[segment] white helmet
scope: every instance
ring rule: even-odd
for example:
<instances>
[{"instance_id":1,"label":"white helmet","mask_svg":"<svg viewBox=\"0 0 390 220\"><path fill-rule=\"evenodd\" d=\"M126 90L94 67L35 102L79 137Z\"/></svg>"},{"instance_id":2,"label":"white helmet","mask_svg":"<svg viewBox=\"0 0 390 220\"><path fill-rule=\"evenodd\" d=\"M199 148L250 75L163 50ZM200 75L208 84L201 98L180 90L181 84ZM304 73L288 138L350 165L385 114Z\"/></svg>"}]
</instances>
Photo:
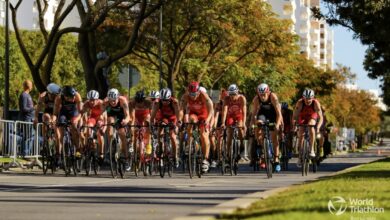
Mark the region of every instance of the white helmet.
<instances>
[{"instance_id":1,"label":"white helmet","mask_svg":"<svg viewBox=\"0 0 390 220\"><path fill-rule=\"evenodd\" d=\"M48 93L56 95L60 94L61 90L60 86L58 86L58 85L54 83L49 83L51 84L48 84L46 88Z\"/></svg>"},{"instance_id":2,"label":"white helmet","mask_svg":"<svg viewBox=\"0 0 390 220\"><path fill-rule=\"evenodd\" d=\"M170 99L172 94L171 95L171 90L169 88L165 88L160 91L162 101L163 100L168 100Z\"/></svg>"},{"instance_id":3,"label":"white helmet","mask_svg":"<svg viewBox=\"0 0 390 220\"><path fill-rule=\"evenodd\" d=\"M302 95L304 98L309 99L313 98L314 96L315 95L313 90L309 89L305 89Z\"/></svg>"},{"instance_id":4,"label":"white helmet","mask_svg":"<svg viewBox=\"0 0 390 220\"><path fill-rule=\"evenodd\" d=\"M260 94L268 93L270 90L268 85L264 83L263 83L259 85L258 85L257 89Z\"/></svg>"},{"instance_id":5,"label":"white helmet","mask_svg":"<svg viewBox=\"0 0 390 220\"><path fill-rule=\"evenodd\" d=\"M152 92L151 90L150 97L156 99L160 98L160 94L159 91L157 91L153 90Z\"/></svg>"},{"instance_id":6,"label":"white helmet","mask_svg":"<svg viewBox=\"0 0 390 220\"><path fill-rule=\"evenodd\" d=\"M204 93L207 93L207 89L204 87L200 86L199 88L199 92L200 91Z\"/></svg>"},{"instance_id":7,"label":"white helmet","mask_svg":"<svg viewBox=\"0 0 390 220\"><path fill-rule=\"evenodd\" d=\"M87 99L90 100L94 100L99 99L99 92L95 90L90 90L87 94Z\"/></svg>"},{"instance_id":8,"label":"white helmet","mask_svg":"<svg viewBox=\"0 0 390 220\"><path fill-rule=\"evenodd\" d=\"M119 91L117 89L113 88L109 90L107 94L108 99L111 100L117 100L119 96Z\"/></svg>"},{"instance_id":9,"label":"white helmet","mask_svg":"<svg viewBox=\"0 0 390 220\"><path fill-rule=\"evenodd\" d=\"M236 84L231 84L228 88L228 94L231 95L237 95L239 90Z\"/></svg>"}]
</instances>

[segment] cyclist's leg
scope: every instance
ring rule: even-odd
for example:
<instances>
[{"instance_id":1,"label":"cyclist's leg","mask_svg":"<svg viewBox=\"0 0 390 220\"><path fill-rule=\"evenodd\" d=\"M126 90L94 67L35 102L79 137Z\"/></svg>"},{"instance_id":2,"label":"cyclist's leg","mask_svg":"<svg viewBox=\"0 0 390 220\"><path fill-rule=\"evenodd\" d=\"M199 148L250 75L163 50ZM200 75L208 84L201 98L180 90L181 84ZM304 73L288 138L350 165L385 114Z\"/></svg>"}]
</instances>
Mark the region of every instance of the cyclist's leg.
<instances>
[{"instance_id":1,"label":"cyclist's leg","mask_svg":"<svg viewBox=\"0 0 390 220\"><path fill-rule=\"evenodd\" d=\"M110 147L112 137L113 135L113 129L115 129L114 127L110 125L111 126L107 126L106 133L107 131L107 141L109 142L107 142L109 145ZM107 119L107 123L110 124L114 124L115 122L115 117L109 116Z\"/></svg>"},{"instance_id":2,"label":"cyclist's leg","mask_svg":"<svg viewBox=\"0 0 390 220\"><path fill-rule=\"evenodd\" d=\"M311 156L315 155L314 148L314 143L316 140L316 136L315 127L311 127L309 128L310 140L310 152ZM310 119L309 123L307 124L310 125L314 125L316 124L316 120L314 119Z\"/></svg>"},{"instance_id":3,"label":"cyclist's leg","mask_svg":"<svg viewBox=\"0 0 390 220\"><path fill-rule=\"evenodd\" d=\"M279 131L273 130L271 130L270 133L273 145L274 155L274 160L275 162L279 162L279 144L278 135Z\"/></svg>"},{"instance_id":4,"label":"cyclist's leg","mask_svg":"<svg viewBox=\"0 0 390 220\"><path fill-rule=\"evenodd\" d=\"M245 151L245 145L244 141L245 137L245 131L243 127L244 126L244 122L242 120L241 118L241 120L237 120L237 124L239 128L240 127L238 134L238 136L240 140L240 148L239 155ZM243 156L247 157L244 155L243 155Z\"/></svg>"},{"instance_id":5,"label":"cyclist's leg","mask_svg":"<svg viewBox=\"0 0 390 220\"><path fill-rule=\"evenodd\" d=\"M42 127L42 137L46 137L47 127L46 125L51 126L53 125L50 125L51 121L51 117L50 114L46 113L44 113L42 117L42 121L44 125Z\"/></svg>"},{"instance_id":6,"label":"cyclist's leg","mask_svg":"<svg viewBox=\"0 0 390 220\"><path fill-rule=\"evenodd\" d=\"M72 117L70 121L71 121L71 129L72 141L74 145L76 148L76 156L78 156L77 152L81 153L79 152L83 149L80 149L80 136L78 130L78 126L80 118L80 115L79 115Z\"/></svg>"},{"instance_id":7,"label":"cyclist's leg","mask_svg":"<svg viewBox=\"0 0 390 220\"><path fill-rule=\"evenodd\" d=\"M121 141L121 151L123 156L127 159L128 157L127 142L126 133L126 129L124 128L119 128L118 131L119 137Z\"/></svg>"},{"instance_id":8,"label":"cyclist's leg","mask_svg":"<svg viewBox=\"0 0 390 220\"><path fill-rule=\"evenodd\" d=\"M102 126L104 122L100 115L100 117L98 119L96 124L97 128L96 132L98 144L98 150L100 153L100 158L104 159L104 135L106 127L104 126Z\"/></svg>"}]
</instances>

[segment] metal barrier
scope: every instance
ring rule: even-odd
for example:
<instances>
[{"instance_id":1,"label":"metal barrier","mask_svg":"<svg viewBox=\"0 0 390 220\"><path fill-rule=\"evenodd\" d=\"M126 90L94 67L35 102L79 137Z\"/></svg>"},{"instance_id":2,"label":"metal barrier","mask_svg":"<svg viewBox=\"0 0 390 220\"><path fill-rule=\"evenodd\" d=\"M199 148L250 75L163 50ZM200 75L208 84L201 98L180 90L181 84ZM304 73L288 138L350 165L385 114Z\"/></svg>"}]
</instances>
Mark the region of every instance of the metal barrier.
<instances>
[{"instance_id":1,"label":"metal barrier","mask_svg":"<svg viewBox=\"0 0 390 220\"><path fill-rule=\"evenodd\" d=\"M30 158L35 158L37 161L40 156L40 147L43 141L42 134L42 123L37 124L35 128L32 122L13 121L5 120L0 120L0 158L12 158L13 164L20 165L17 161L17 157Z\"/></svg>"},{"instance_id":2,"label":"metal barrier","mask_svg":"<svg viewBox=\"0 0 390 220\"><path fill-rule=\"evenodd\" d=\"M38 123L34 130L34 126L32 122L28 122L16 121L15 124L17 135L19 135L21 139L20 144L18 144L16 139L14 139L14 143L18 148L17 147L18 156L21 156L25 158L34 158L38 159L40 153L39 151L39 147L42 143L43 142L42 135L42 125Z\"/></svg>"},{"instance_id":3,"label":"metal barrier","mask_svg":"<svg viewBox=\"0 0 390 220\"><path fill-rule=\"evenodd\" d=\"M15 127L15 121L4 120L0 120L0 158L13 158L13 162L16 162L17 153L16 146L15 142L16 143L20 140L16 134Z\"/></svg>"}]
</instances>

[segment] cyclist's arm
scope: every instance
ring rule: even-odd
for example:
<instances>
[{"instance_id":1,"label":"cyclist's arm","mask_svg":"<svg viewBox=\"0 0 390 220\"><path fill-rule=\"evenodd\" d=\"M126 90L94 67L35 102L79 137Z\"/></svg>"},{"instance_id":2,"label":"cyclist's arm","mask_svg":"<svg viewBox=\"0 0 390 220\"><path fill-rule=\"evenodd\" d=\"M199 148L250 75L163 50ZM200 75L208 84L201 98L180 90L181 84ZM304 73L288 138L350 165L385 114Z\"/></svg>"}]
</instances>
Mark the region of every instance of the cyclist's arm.
<instances>
[{"instance_id":1,"label":"cyclist's arm","mask_svg":"<svg viewBox=\"0 0 390 220\"><path fill-rule=\"evenodd\" d=\"M175 114L178 121L181 121L179 117L180 117L180 113L179 104L177 100L175 98L173 101L173 105Z\"/></svg>"},{"instance_id":2,"label":"cyclist's arm","mask_svg":"<svg viewBox=\"0 0 390 220\"><path fill-rule=\"evenodd\" d=\"M124 98L120 97L120 104L123 109L125 117L123 120L124 124L130 123L129 122L131 118L129 107L127 100Z\"/></svg>"},{"instance_id":3,"label":"cyclist's arm","mask_svg":"<svg viewBox=\"0 0 390 220\"><path fill-rule=\"evenodd\" d=\"M298 117L302 109L302 100L299 100L296 104L296 105L293 112L292 122L292 126L296 126L295 125L298 119Z\"/></svg>"},{"instance_id":4,"label":"cyclist's arm","mask_svg":"<svg viewBox=\"0 0 390 220\"><path fill-rule=\"evenodd\" d=\"M79 93L76 93L76 104L78 112L81 112L83 104L82 101L82 99Z\"/></svg>"},{"instance_id":5,"label":"cyclist's arm","mask_svg":"<svg viewBox=\"0 0 390 220\"><path fill-rule=\"evenodd\" d=\"M208 112L208 116L206 120L207 123L210 123L211 119L211 118L213 115L214 114L213 105L212 101L208 95L202 92L201 93L201 94L206 103L207 110Z\"/></svg>"},{"instance_id":6,"label":"cyclist's arm","mask_svg":"<svg viewBox=\"0 0 390 220\"><path fill-rule=\"evenodd\" d=\"M59 114L59 113L61 106L61 96L59 95L57 97L56 95L53 111L52 120L54 123L55 121L56 123L57 117Z\"/></svg>"},{"instance_id":7,"label":"cyclist's arm","mask_svg":"<svg viewBox=\"0 0 390 220\"><path fill-rule=\"evenodd\" d=\"M86 101L85 102L82 106L80 113L81 114L87 113L88 109L89 109L89 105L86 103L90 102L88 100Z\"/></svg>"},{"instance_id":8,"label":"cyclist's arm","mask_svg":"<svg viewBox=\"0 0 390 220\"><path fill-rule=\"evenodd\" d=\"M152 107L151 116L150 123L153 124L157 113L158 108L157 110L159 104L158 103L157 101L156 103L154 103Z\"/></svg>"},{"instance_id":9,"label":"cyclist's arm","mask_svg":"<svg viewBox=\"0 0 390 220\"><path fill-rule=\"evenodd\" d=\"M184 121L184 114L187 107L187 100L186 102L187 93L185 93L181 98L180 103L180 107L179 105L180 111L179 116L179 120Z\"/></svg>"},{"instance_id":10,"label":"cyclist's arm","mask_svg":"<svg viewBox=\"0 0 390 220\"><path fill-rule=\"evenodd\" d=\"M320 104L318 101L316 101L314 107L314 108L317 113L319 117L319 120L316 127L317 133L319 133L321 126L323 122L323 115Z\"/></svg>"},{"instance_id":11,"label":"cyclist's arm","mask_svg":"<svg viewBox=\"0 0 390 220\"><path fill-rule=\"evenodd\" d=\"M221 124L224 125L225 125L227 115L228 107L228 103L227 105L228 101L228 97L225 97L223 103L222 107L221 111L222 110L221 114L222 114L221 120Z\"/></svg>"},{"instance_id":12,"label":"cyclist's arm","mask_svg":"<svg viewBox=\"0 0 390 220\"><path fill-rule=\"evenodd\" d=\"M272 93L271 100L272 103L275 109L276 113L276 126L279 128L282 123L283 119L283 117L281 113L281 107L277 97L276 94Z\"/></svg>"},{"instance_id":13,"label":"cyclist's arm","mask_svg":"<svg viewBox=\"0 0 390 220\"><path fill-rule=\"evenodd\" d=\"M244 127L246 125L247 113L247 103L246 99L244 95L241 95L242 99L242 105L243 103L242 107L243 109L242 108L243 112L243 123Z\"/></svg>"},{"instance_id":14,"label":"cyclist's arm","mask_svg":"<svg viewBox=\"0 0 390 220\"><path fill-rule=\"evenodd\" d=\"M43 98L44 98L46 92L44 92L40 94L38 100L38 105L37 103L34 115L34 121L38 121L39 112L42 110L43 110L44 106L44 102Z\"/></svg>"}]
</instances>

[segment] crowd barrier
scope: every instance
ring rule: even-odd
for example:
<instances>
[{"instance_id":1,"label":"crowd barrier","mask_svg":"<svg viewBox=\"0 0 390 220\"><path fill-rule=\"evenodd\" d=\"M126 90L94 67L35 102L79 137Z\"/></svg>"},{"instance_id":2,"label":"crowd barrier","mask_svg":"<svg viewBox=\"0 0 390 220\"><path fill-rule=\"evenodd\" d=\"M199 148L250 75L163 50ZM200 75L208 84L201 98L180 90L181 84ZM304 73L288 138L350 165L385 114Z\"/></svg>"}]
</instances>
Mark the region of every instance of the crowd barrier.
<instances>
[{"instance_id":1,"label":"crowd barrier","mask_svg":"<svg viewBox=\"0 0 390 220\"><path fill-rule=\"evenodd\" d=\"M34 159L38 160L40 153L40 147L42 144L43 139L42 136L42 124L40 123L35 126L32 122L15 121L5 120L0 120L0 158L11 158L13 163L13 164L20 165L17 161L17 158L25 158Z\"/></svg>"}]
</instances>

